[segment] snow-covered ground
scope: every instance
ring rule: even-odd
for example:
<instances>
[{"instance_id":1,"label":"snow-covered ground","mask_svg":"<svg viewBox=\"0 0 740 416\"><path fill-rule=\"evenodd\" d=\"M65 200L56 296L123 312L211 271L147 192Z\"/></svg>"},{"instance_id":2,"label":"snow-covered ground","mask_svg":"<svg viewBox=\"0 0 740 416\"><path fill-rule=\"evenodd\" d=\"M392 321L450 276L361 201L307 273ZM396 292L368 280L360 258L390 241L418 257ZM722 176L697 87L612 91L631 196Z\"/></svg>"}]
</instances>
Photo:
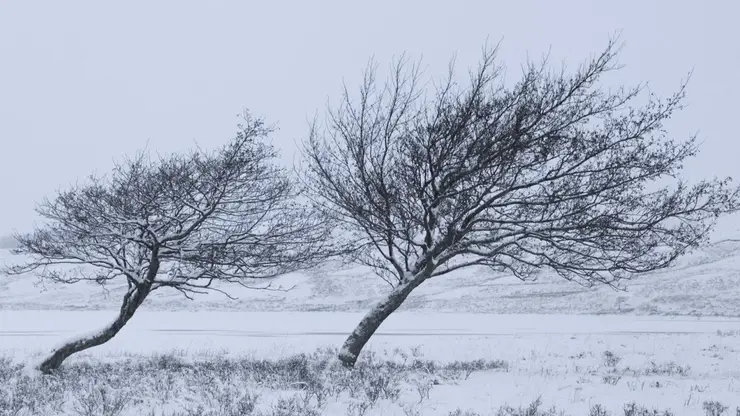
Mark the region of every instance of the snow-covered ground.
<instances>
[{"instance_id":1,"label":"snow-covered ground","mask_svg":"<svg viewBox=\"0 0 740 416\"><path fill-rule=\"evenodd\" d=\"M365 415L447 415L458 409L470 409L487 416L504 405L525 406L540 397L544 409L553 406L571 415L587 415L594 405L601 404L614 415L623 415L623 404L633 402L649 408L669 409L675 415L703 415L705 402L717 401L729 407L728 416L740 405L740 248L738 242L718 243L681 260L676 267L634 279L624 293L605 288L588 289L544 275L535 283L523 283L478 269L428 282L415 293L404 308L385 322L367 348L383 357L416 356L442 364L456 361L503 360L507 368L485 369L463 376L452 376L420 367L399 376L400 395L392 400L380 399ZM220 357L276 360L329 347L338 347L365 311L387 291L384 283L363 269L339 270L327 269L282 277L273 285L294 288L286 292L233 290L237 302L214 293L188 301L175 292L155 292L118 336L108 343L72 357L63 365L69 369L60 401L65 404L59 414L79 414L80 394L89 394L84 386L90 378L111 394L127 397L141 387L134 378L130 387L116 368L128 368L155 356L170 356L194 362ZM110 321L115 315L121 293L118 287L101 288L92 284L38 286L33 276L0 276L0 368L4 358L18 364L35 360L59 342L79 332L89 332ZM200 404L218 406L200 396L206 384L222 392L251 390L260 393L259 405L275 414L274 405L281 394L305 395L306 391L295 388L280 392L249 375L235 382L236 375L202 374L201 370L182 373L176 366L156 364L147 383L171 385L165 394L146 392L120 415L148 414L148 410L173 412ZM355 400L345 391L320 406L320 415L360 414ZM55 394L47 385L24 381L19 370L6 379L0 373L0 409L4 391L24 392L23 388ZM340 377L342 371L322 369L328 380ZM8 263L20 260L5 253L0 254ZM56 414L45 407L42 414Z\"/></svg>"},{"instance_id":2,"label":"snow-covered ground","mask_svg":"<svg viewBox=\"0 0 740 416\"><path fill-rule=\"evenodd\" d=\"M420 345L428 358L441 361L491 358L512 353L508 343L535 342L574 337L578 338L625 339L653 336L659 338L678 337L682 339L715 337L719 333L740 333L740 318L713 318L562 315L503 315L419 312L399 312L386 320L370 343L372 349L410 348ZM363 315L359 313L331 312L163 312L142 310L136 314L113 341L96 348L96 354L166 352L176 349L194 351L219 350L245 352L266 357L310 352L320 347L340 345ZM115 313L111 311L3 311L0 317L0 344L4 349L33 355L52 348L60 341L79 333L97 329L112 320Z\"/></svg>"},{"instance_id":3,"label":"snow-covered ground","mask_svg":"<svg viewBox=\"0 0 740 416\"><path fill-rule=\"evenodd\" d=\"M404 415L404 407L412 406L423 415L447 415L459 407L485 414L503 405L524 406L540 397L544 407L553 406L574 415L586 415L593 405L600 404L615 414L620 414L623 405L633 401L649 408L669 409L676 415L703 415L702 403L715 400L727 406L740 406L740 319L732 318L541 315L504 315L416 312L402 312L390 318L368 346L383 357L398 349L443 364L455 361L504 360L508 369L473 372L468 378L448 379L421 371L401 383L403 393L398 401L380 403L366 414ZM295 312L168 312L140 311L113 341L69 359L66 365L119 361L133 357L171 354L193 360L220 354L235 358L247 356L257 359L280 359L326 347L338 346L360 317L359 313ZM97 328L111 318L111 311L6 311L0 315L0 354L15 361L34 360L58 342L75 333ZM343 415L350 399L331 400L324 408L325 414ZM417 384L428 381L430 385L428 398L422 398L423 387ZM262 392L265 404L276 398Z\"/></svg>"},{"instance_id":4,"label":"snow-covered ground","mask_svg":"<svg viewBox=\"0 0 740 416\"><path fill-rule=\"evenodd\" d=\"M716 243L682 258L675 267L641 276L627 283L627 291L618 291L602 286L587 288L545 273L535 282L521 282L509 276L493 274L486 269L467 269L426 282L413 293L401 309L413 311L429 310L450 312L556 314L611 314L721 316L740 316L740 241ZM145 310L278 311L366 311L390 289L387 284L364 268L338 269L328 266L322 270L286 275L272 282L274 288L281 287L288 291L260 291L231 286L223 288L239 300L232 300L219 293L196 296L195 301L190 301L174 290L155 291L144 304ZM47 282L40 284L33 275L18 276L0 276L0 309L93 310L117 310L123 293L125 283L103 288L93 283L66 285ZM17 262L23 260L0 249L0 264Z\"/></svg>"}]
</instances>

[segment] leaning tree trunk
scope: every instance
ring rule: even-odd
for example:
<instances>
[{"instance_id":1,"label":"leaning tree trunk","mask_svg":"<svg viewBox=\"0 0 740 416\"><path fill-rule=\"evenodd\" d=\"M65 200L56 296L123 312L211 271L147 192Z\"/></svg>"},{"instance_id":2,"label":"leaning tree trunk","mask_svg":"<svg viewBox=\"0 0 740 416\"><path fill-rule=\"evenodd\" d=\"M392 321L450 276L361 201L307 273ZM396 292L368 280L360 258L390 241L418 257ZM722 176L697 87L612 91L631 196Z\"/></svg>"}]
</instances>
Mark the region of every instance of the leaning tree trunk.
<instances>
[{"instance_id":1,"label":"leaning tree trunk","mask_svg":"<svg viewBox=\"0 0 740 416\"><path fill-rule=\"evenodd\" d=\"M46 375L59 368L63 361L70 356L81 351L103 344L113 338L123 327L129 320L151 291L151 281L146 281L137 285L128 291L125 296L119 313L115 320L109 325L94 334L71 341L53 351L50 356L38 365L37 369Z\"/></svg>"},{"instance_id":2,"label":"leaning tree trunk","mask_svg":"<svg viewBox=\"0 0 740 416\"><path fill-rule=\"evenodd\" d=\"M417 275L415 278L398 286L389 294L387 298L378 304L367 314L363 318L358 325L346 340L341 349L338 358L346 367L354 367L356 361L362 349L384 321L396 310L399 308L413 290L421 284L426 279L426 275Z\"/></svg>"}]
</instances>

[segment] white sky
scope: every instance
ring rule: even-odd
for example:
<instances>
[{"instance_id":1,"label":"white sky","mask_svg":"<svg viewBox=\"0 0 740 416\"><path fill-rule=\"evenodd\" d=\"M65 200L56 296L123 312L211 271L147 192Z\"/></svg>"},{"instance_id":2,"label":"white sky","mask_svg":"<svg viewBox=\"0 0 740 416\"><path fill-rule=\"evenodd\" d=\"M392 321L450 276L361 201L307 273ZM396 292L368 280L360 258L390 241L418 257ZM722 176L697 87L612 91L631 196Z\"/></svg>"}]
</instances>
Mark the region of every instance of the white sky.
<instances>
[{"instance_id":1,"label":"white sky","mask_svg":"<svg viewBox=\"0 0 740 416\"><path fill-rule=\"evenodd\" d=\"M431 75L441 74L451 55L457 51L461 69L476 62L483 42L504 40L499 57L514 70L529 55L537 58L552 45L553 63L566 59L574 65L603 48L610 35L621 30L625 47L620 61L627 66L610 81L631 84L649 79L653 90L663 96L673 91L691 68L695 71L689 87L688 107L670 125L670 132L681 139L698 130L704 143L702 155L686 167L690 179L715 175L740 177L737 112L740 24L740 3L736 1L482 1L243 1L110 1L0 1L0 235L30 229L36 219L34 203L92 172L106 173L114 160L144 147L163 152L185 150L195 142L204 147L220 146L232 136L242 107L279 124L280 130L272 139L291 161L295 142L307 134L307 121L331 99L337 100L343 77L354 86L371 55L384 65L404 50L415 58L422 55ZM739 220L723 225L723 234L740 234Z\"/></svg>"}]
</instances>

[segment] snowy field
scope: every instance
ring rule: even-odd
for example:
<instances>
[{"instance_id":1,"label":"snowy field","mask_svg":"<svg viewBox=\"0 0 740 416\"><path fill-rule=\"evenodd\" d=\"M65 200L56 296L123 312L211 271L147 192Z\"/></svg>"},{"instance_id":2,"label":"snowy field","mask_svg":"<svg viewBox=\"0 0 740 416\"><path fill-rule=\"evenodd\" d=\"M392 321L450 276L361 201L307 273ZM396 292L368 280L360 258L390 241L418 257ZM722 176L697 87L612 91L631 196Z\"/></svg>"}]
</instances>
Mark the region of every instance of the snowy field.
<instances>
[{"instance_id":1,"label":"snowy field","mask_svg":"<svg viewBox=\"0 0 740 416\"><path fill-rule=\"evenodd\" d=\"M719 244L688 257L675 268L637 279L625 293L603 288L587 289L544 276L539 282L527 284L475 271L460 287L454 276L425 284L404 309L382 325L353 373L339 366L331 349L339 347L367 308L387 290L373 276L363 278L360 270L314 272L283 277L279 285L295 288L286 292L239 291L235 302L214 294L187 301L163 291L148 301L114 340L68 359L55 377L29 378L24 365L71 336L93 330L110 321L116 313L117 287L102 290L94 285L38 286L32 276L0 277L0 414L161 416L210 415L558 415L735 415L740 403L740 274L738 266L740 243ZM532 403L540 403L538 410L527 413Z\"/></svg>"},{"instance_id":2,"label":"snowy field","mask_svg":"<svg viewBox=\"0 0 740 416\"><path fill-rule=\"evenodd\" d=\"M461 360L474 369L477 361L502 361L506 366L464 374L427 371L420 366L398 382L400 391L397 398L379 400L366 414L403 415L415 410L424 415L447 415L459 408L489 415L505 404L515 407L526 406L539 398L544 409L553 406L574 415L587 414L596 403L615 414L622 414L624 404L634 402L649 408L669 409L676 415L704 414L703 402L717 401L727 406L740 406L740 319L615 316L449 314L404 312L390 318L369 346L380 360L418 359L431 361L442 367ZM64 367L80 370L76 366L169 356L189 363L206 361L280 360L339 345L361 315L356 313L286 312L247 313L231 312L161 312L141 311L113 341L70 359ZM93 329L110 319L110 311L3 311L0 328L2 355L18 364L35 358L68 336ZM134 415L153 408L164 412L193 407L186 390L170 392L172 400L162 399L154 394L125 414ZM257 404L272 410L280 397L278 389L266 388L246 376L241 387L261 394ZM325 414L343 414L354 401L348 393L328 400L321 408ZM115 391L115 377L101 377L99 382ZM306 393L296 388L293 394L304 398ZM69 403L78 403L80 397L69 397ZM207 396L200 403L208 405Z\"/></svg>"},{"instance_id":3,"label":"snowy field","mask_svg":"<svg viewBox=\"0 0 740 416\"><path fill-rule=\"evenodd\" d=\"M614 316L442 314L402 312L390 318L369 345L377 361L430 360L438 369L419 364L404 372L375 369L380 374L396 374L398 395L379 399L365 414L402 415L447 415L460 408L487 415L506 405L516 408L540 399L544 410L553 407L574 415L586 415L598 403L613 414L623 414L623 405L633 402L651 409L669 410L676 415L704 414L703 403L716 401L732 408L740 404L740 319ZM277 362L339 345L360 316L356 313L286 312L249 313L229 312L161 312L141 311L113 341L72 358L64 365L71 377L89 378L110 391L111 398L131 387L141 388L137 379L128 387L118 370L158 357L171 357L152 367L147 377L177 379L186 385L153 392L139 394L142 402L125 410L124 415L146 414L151 409L162 412L193 408L198 404L214 408L223 405L200 382L186 383L206 376L194 370L181 374L170 361L196 363L224 363L231 367L266 359ZM14 364L36 359L56 343L73 334L93 329L110 319L110 312L6 311L2 314L0 341L3 356ZM307 391L274 380L272 384L253 379L253 373L210 376L208 383L223 385L226 391L258 393L257 407L271 415L281 397L306 398ZM365 393L343 393L312 405L325 414L344 415L353 404L366 402ZM71 390L65 411L76 415L74 405L90 399L85 388ZM344 370L335 365L333 369L314 369L318 378L337 379ZM307 360L312 363L331 358L331 354ZM101 363L114 363L113 368L101 367ZM487 367L481 362L503 362ZM454 370L442 370L445 364Z\"/></svg>"}]
</instances>

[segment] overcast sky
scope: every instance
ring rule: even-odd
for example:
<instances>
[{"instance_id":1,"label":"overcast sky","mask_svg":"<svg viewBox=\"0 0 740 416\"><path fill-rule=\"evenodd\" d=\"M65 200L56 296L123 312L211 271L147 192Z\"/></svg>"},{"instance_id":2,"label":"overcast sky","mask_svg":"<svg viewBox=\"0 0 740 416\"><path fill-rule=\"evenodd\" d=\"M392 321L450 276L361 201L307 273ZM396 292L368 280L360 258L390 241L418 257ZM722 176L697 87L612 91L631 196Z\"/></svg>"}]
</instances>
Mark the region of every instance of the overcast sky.
<instances>
[{"instance_id":1,"label":"overcast sky","mask_svg":"<svg viewBox=\"0 0 740 416\"><path fill-rule=\"evenodd\" d=\"M671 134L682 139L697 131L704 142L702 155L687 166L690 179L715 175L740 177L740 146L737 134L740 54L739 1L713 1L441 1L140 1L110 2L104 1L0 1L0 235L30 229L36 219L34 203L92 172L107 172L115 159L145 147L162 152L184 150L196 143L208 149L225 143L235 131L238 113L244 108L279 124L280 130L273 138L287 160L292 160L295 142L307 134L307 121L331 99L337 99L343 78L354 86L370 56L384 64L404 50L415 58L423 56L429 74L441 73L454 52L461 67L475 63L484 41L502 42L499 58L514 70L528 55L537 58L551 46L553 62L578 63L601 50L613 32L621 31L625 46L620 61L627 67L609 81L630 84L650 80L652 90L663 95L673 92L692 68L687 108L669 125ZM739 235L735 220L722 226L724 234Z\"/></svg>"}]
</instances>

